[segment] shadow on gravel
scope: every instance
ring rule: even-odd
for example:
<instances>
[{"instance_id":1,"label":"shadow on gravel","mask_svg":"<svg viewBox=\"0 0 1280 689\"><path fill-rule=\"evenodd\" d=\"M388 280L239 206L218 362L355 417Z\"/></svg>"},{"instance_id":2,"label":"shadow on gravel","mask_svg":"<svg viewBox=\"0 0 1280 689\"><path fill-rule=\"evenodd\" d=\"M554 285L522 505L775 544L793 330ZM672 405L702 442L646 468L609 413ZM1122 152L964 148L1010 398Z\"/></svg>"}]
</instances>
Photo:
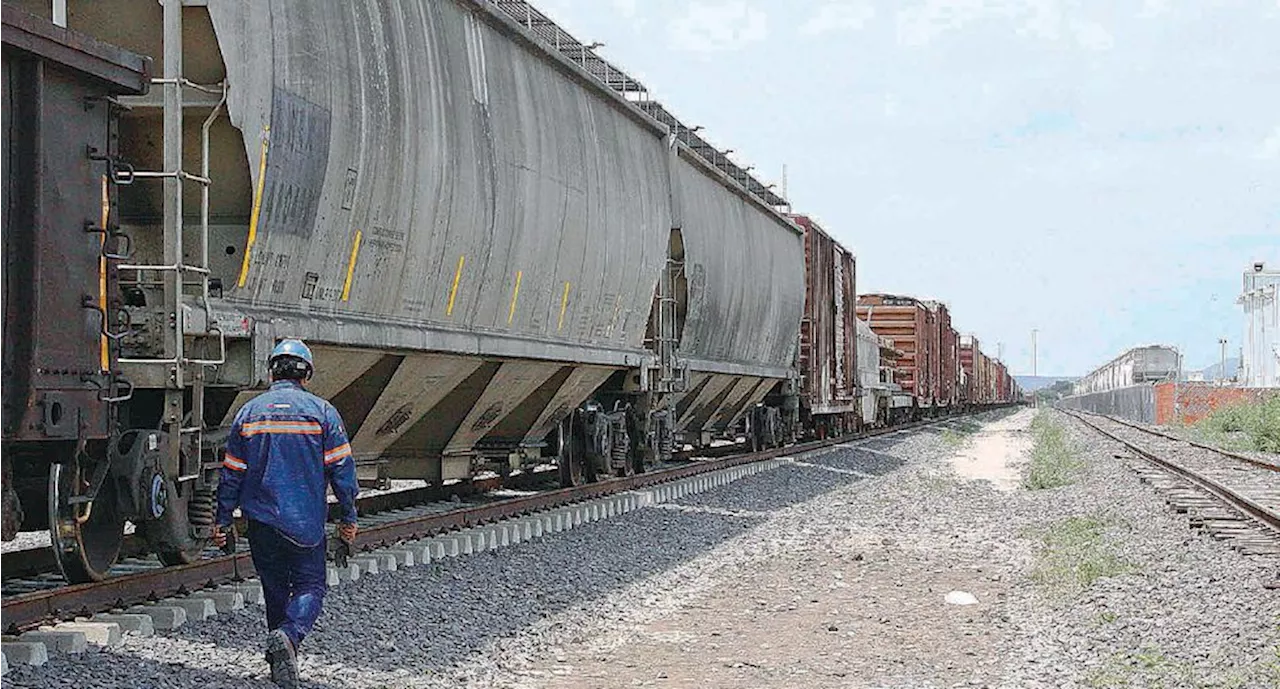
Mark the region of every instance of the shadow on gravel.
<instances>
[{"instance_id":1,"label":"shadow on gravel","mask_svg":"<svg viewBox=\"0 0 1280 689\"><path fill-rule=\"evenodd\" d=\"M95 689L99 688L160 689L195 687L202 689L275 689L276 685L266 676L266 664L259 658L262 674L252 678L237 677L220 671L215 667L202 668L199 659L187 659L191 665L159 662L107 650L95 651L91 645L90 650L78 656L52 656L45 667L11 666L4 677L3 687L27 689ZM326 683L311 683L306 685L312 689L324 689L334 686Z\"/></svg>"},{"instance_id":2,"label":"shadow on gravel","mask_svg":"<svg viewBox=\"0 0 1280 689\"><path fill-rule=\"evenodd\" d=\"M710 492L688 496L676 502L681 505L737 511L772 512L804 502L836 489L872 476L879 476L905 465L904 459L879 453L891 450L871 448L876 452L869 452L865 442L857 446L839 447L833 450L797 458L802 464L785 464L773 470L744 478Z\"/></svg>"},{"instance_id":3,"label":"shadow on gravel","mask_svg":"<svg viewBox=\"0 0 1280 689\"><path fill-rule=\"evenodd\" d=\"M627 586L679 566L764 521L760 517L662 509L646 509L498 551L373 576L329 590L321 620L302 648L304 687L319 688L368 683L358 677L363 671L405 672L405 679L443 672L494 643L557 614L604 597ZM871 476L880 476L901 467L910 456L890 456L906 436L891 435L804 457L801 461L815 466L787 465L678 502L682 505L757 512L783 509ZM36 687L270 687L264 675L248 680L183 665L156 663L120 653L102 652L72 660L54 659L60 671L13 669L5 684ZM216 644L223 659L232 654L237 663L266 674L260 651L266 627L261 606L254 606L188 626L168 635L197 644Z\"/></svg>"},{"instance_id":4,"label":"shadow on gravel","mask_svg":"<svg viewBox=\"0 0 1280 689\"><path fill-rule=\"evenodd\" d=\"M607 521L585 525L552 538L529 542L498 551L370 577L329 590L323 615L302 649L304 656L315 655L322 664L337 663L353 668L408 670L415 674L443 671L493 642L525 629L538 621L684 563L759 523L762 519L645 508ZM260 606L180 630L177 635L193 641L257 651L265 629Z\"/></svg>"}]
</instances>

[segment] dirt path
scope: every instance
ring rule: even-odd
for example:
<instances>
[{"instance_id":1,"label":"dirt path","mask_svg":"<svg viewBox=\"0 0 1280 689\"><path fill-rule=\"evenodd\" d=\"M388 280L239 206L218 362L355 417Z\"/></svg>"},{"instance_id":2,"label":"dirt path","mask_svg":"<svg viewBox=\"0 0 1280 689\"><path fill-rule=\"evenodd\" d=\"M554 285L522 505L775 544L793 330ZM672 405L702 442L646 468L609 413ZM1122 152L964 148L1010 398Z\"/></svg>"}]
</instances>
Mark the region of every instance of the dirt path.
<instances>
[{"instance_id":1,"label":"dirt path","mask_svg":"<svg viewBox=\"0 0 1280 689\"><path fill-rule=\"evenodd\" d=\"M1007 567L992 567L988 549L957 533L938 534L934 527L956 532L945 524L919 525L901 513L902 495L923 495L953 483L948 464L963 476L1011 488L1026 444L1022 437L1032 415L1028 410L984 426L946 463L933 461L931 469L907 468L874 480L853 484L813 502L833 502L837 518L842 504L850 515L872 513L866 520L821 519L824 508L815 506L815 522L826 522L794 548L748 566L673 614L639 625L606 651L575 649L525 675L545 678L544 688L569 689L641 686L664 687L845 687L986 685L1000 679L1000 603L1008 589ZM956 605L945 602L951 592L964 592L976 598L976 604ZM894 482L894 498L881 489Z\"/></svg>"},{"instance_id":2,"label":"dirt path","mask_svg":"<svg viewBox=\"0 0 1280 689\"><path fill-rule=\"evenodd\" d=\"M997 489L1008 491L1016 489L1020 480L1020 472L1025 463L1031 443L1026 431L1034 412L1025 410L1013 416L983 425L974 435L950 460L951 466L960 477L965 479L990 481Z\"/></svg>"}]
</instances>

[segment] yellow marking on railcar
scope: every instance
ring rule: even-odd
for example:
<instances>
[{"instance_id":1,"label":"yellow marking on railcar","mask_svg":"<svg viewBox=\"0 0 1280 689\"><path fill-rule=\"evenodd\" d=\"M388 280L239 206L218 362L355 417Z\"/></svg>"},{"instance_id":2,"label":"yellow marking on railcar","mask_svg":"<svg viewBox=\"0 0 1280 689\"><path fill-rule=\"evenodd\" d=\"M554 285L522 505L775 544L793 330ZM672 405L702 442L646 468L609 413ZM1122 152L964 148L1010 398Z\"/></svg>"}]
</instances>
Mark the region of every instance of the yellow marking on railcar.
<instances>
[{"instance_id":1,"label":"yellow marking on railcar","mask_svg":"<svg viewBox=\"0 0 1280 689\"><path fill-rule=\"evenodd\" d=\"M570 288L570 282L567 280L564 284L564 288L562 297L562 301L560 310L557 331L562 330L567 307Z\"/></svg>"},{"instance_id":2,"label":"yellow marking on railcar","mask_svg":"<svg viewBox=\"0 0 1280 689\"><path fill-rule=\"evenodd\" d=\"M465 262L465 255L460 255L457 266L447 306L446 315L451 317L453 311L460 280Z\"/></svg>"},{"instance_id":3,"label":"yellow marking on railcar","mask_svg":"<svg viewBox=\"0 0 1280 689\"><path fill-rule=\"evenodd\" d=\"M104 331L107 329L107 258L101 254L105 253L105 242L107 229L110 216L110 202L108 177L104 174L101 178L101 221L100 226L103 231L100 237L99 284L99 306L102 310L102 321L101 325ZM100 337L100 371L110 371L109 346L108 339L104 333Z\"/></svg>"},{"instance_id":4,"label":"yellow marking on railcar","mask_svg":"<svg viewBox=\"0 0 1280 689\"><path fill-rule=\"evenodd\" d=\"M361 243L362 235L361 230L357 229L355 235L343 288L341 296L341 300L345 302L349 300L351 286L353 279L354 271Z\"/></svg>"},{"instance_id":5,"label":"yellow marking on railcar","mask_svg":"<svg viewBox=\"0 0 1280 689\"><path fill-rule=\"evenodd\" d=\"M520 286L522 279L522 271L517 271L516 275L516 279L509 311L508 324L510 326L513 322Z\"/></svg>"},{"instance_id":6,"label":"yellow marking on railcar","mask_svg":"<svg viewBox=\"0 0 1280 689\"><path fill-rule=\"evenodd\" d=\"M269 125L264 125L263 131L258 172L258 176L250 218L249 231L240 274L236 285L241 288L245 286L250 265L252 249L256 241L257 228L260 216L261 203L264 189L265 173L269 141Z\"/></svg>"}]
</instances>

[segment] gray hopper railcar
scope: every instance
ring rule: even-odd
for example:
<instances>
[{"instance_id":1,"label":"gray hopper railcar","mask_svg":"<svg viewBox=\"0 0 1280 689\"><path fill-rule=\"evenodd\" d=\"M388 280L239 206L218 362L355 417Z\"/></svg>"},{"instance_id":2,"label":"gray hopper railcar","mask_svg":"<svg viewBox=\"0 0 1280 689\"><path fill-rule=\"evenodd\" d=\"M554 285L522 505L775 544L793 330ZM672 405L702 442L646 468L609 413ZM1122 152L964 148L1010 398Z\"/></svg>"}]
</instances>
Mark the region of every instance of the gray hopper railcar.
<instances>
[{"instance_id":1,"label":"gray hopper railcar","mask_svg":"<svg viewBox=\"0 0 1280 689\"><path fill-rule=\"evenodd\" d=\"M239 408L265 387L267 354L282 337L305 338L317 358L311 390L333 402L344 418L363 482L414 478L436 484L555 465L566 486L644 470L686 446L746 435L756 448L905 420L924 405L900 387L899 358L922 355L856 321L854 256L815 229L807 268L804 229L777 210L786 202L673 117L636 82L521 0L384 0L362 3L297 0L68 0L68 30L52 25L48 0L17 0L4 8L6 146L4 340L4 537L48 527L62 571L74 582L104 578L120 552L126 522L169 565L198 558L211 534L214 495L226 428Z\"/></svg>"},{"instance_id":2,"label":"gray hopper railcar","mask_svg":"<svg viewBox=\"0 0 1280 689\"><path fill-rule=\"evenodd\" d=\"M1134 385L1177 379L1179 363L1178 351L1170 346L1156 345L1131 348L1075 382L1073 390L1076 395L1104 392Z\"/></svg>"},{"instance_id":3,"label":"gray hopper railcar","mask_svg":"<svg viewBox=\"0 0 1280 689\"><path fill-rule=\"evenodd\" d=\"M58 555L70 579L101 579L115 560L127 519L167 563L196 558L207 540L223 430L240 406L263 388L269 349L284 336L310 342L318 369L310 389L334 402L347 423L363 481L410 478L440 482L558 462L566 484L642 470L682 443L698 445L735 430L749 410L784 406L790 394L804 294L804 234L766 201L772 193L669 119L660 105L627 99L632 80L597 58L576 60L547 40L548 24L519 24L504 4L478 0L414 0L377 2L69 0L68 31L50 25L48 0L24 0L5 7L6 80L47 93L40 105L6 102L6 115L25 111L47 146L39 155L75 170L47 169L91 208L39 207L39 237L54 223L77 228L64 247L30 246L43 254L24 288L43 299L49 286L65 292L33 305L25 331L9 328L12 306L6 291L5 368L27 338L34 386L25 398L5 384L5 410L27 408L20 433L5 429L5 470L23 474L18 493L6 493L6 533L48 526L36 514L89 513L91 520L66 519ZM31 84L23 63L9 61L11 14L61 41L120 45L113 74L69 97L97 102L93 113L63 117L52 109L61 83ZM5 165L6 187L35 172L28 157L24 174ZM59 488L46 510L44 484L51 472ZM99 127L87 141L78 122L92 117ZM49 262L49 250L63 253L65 265Z\"/></svg>"}]
</instances>

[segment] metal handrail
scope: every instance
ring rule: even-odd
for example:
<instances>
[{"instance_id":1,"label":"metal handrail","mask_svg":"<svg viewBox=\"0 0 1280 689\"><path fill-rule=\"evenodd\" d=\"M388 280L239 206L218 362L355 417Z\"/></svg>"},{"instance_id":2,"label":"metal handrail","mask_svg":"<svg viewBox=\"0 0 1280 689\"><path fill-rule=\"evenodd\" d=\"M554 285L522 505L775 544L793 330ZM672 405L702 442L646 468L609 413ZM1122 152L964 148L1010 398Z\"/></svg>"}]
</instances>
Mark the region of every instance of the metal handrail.
<instances>
[{"instance_id":1,"label":"metal handrail","mask_svg":"<svg viewBox=\"0 0 1280 689\"><path fill-rule=\"evenodd\" d=\"M175 271L189 272L203 275L207 275L211 273L209 268L191 265L182 262L175 264L122 264L117 267L122 270L136 270L140 271L147 270L162 272Z\"/></svg>"}]
</instances>

